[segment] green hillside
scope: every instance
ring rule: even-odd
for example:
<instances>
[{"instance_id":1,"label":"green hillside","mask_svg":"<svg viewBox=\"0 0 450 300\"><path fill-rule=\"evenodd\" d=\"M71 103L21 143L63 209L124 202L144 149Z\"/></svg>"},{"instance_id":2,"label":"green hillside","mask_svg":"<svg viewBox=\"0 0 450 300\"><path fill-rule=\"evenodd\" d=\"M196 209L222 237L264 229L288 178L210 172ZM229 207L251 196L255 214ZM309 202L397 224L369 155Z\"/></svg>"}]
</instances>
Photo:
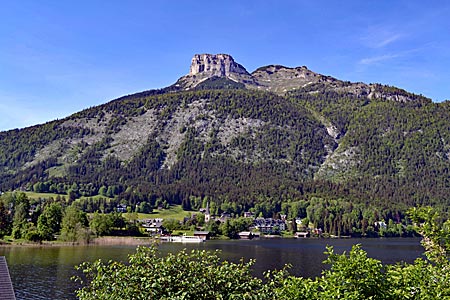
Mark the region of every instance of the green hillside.
<instances>
[{"instance_id":1,"label":"green hillside","mask_svg":"<svg viewBox=\"0 0 450 300\"><path fill-rule=\"evenodd\" d=\"M194 88L183 91L182 83L196 84L195 76L186 76L171 87L125 96L102 105L84 110L64 119L28 128L0 133L0 191L21 190L67 195L69 202L81 197L89 199L85 207L97 207L95 196L107 197L109 206L125 203L132 207L147 201L154 209L159 205L181 205L185 209L199 209L208 199L211 203L213 213L225 212L240 215L247 209L268 217L281 212L291 217L309 217L309 221L335 232L349 232L361 230L380 219L402 220L407 207L419 205L432 205L446 211L450 197L449 161L450 149L450 114L448 102L436 103L420 95L415 95L394 87L345 82L309 71L306 67L290 68L269 66L254 72L259 78L240 70L245 78L240 81L215 76L199 82ZM276 86L277 91L294 85L298 74L306 74L295 90L277 94L267 91ZM311 84L303 84L309 77Z\"/></svg>"}]
</instances>

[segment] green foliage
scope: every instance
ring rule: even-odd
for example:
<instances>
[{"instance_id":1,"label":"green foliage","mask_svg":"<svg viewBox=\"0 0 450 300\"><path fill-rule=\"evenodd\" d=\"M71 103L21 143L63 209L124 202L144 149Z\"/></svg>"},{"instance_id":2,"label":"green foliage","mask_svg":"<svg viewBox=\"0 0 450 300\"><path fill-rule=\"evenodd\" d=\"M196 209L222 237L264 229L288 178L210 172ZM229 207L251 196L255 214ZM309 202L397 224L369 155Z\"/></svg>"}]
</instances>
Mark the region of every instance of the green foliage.
<instances>
[{"instance_id":1,"label":"green foliage","mask_svg":"<svg viewBox=\"0 0 450 300\"><path fill-rule=\"evenodd\" d=\"M293 276L285 276L278 284L275 291L276 299L339 299L389 299L387 292L388 288L384 269L380 261L367 257L365 251L362 250L359 245L354 245L348 255L344 252L343 254L336 254L332 247L327 247L327 253L328 257L325 263L330 264L331 269L323 271L322 276L314 279L306 279Z\"/></svg>"},{"instance_id":2,"label":"green foliage","mask_svg":"<svg viewBox=\"0 0 450 300\"><path fill-rule=\"evenodd\" d=\"M153 210L151 205L147 202L142 202L139 204L138 211L139 213L143 213L148 214L152 212L152 210Z\"/></svg>"},{"instance_id":3,"label":"green foliage","mask_svg":"<svg viewBox=\"0 0 450 300\"><path fill-rule=\"evenodd\" d=\"M337 183L346 190L347 194L362 201L376 202L378 206L391 205L391 203L403 203L407 206L426 205L437 205L448 207L446 199L450 198L447 179L450 165L447 156L449 136L448 125L449 114L448 103L433 103L428 99L395 88L378 85L374 86L375 90L386 97L405 96L415 101L405 103L379 98L357 97L353 95L328 90L326 86L318 84L290 93L292 101L308 108L317 119L327 126L336 126L339 146L337 153L341 155L332 156L331 163L338 163L336 167L323 168L316 175L316 179L331 181ZM316 190L321 184L319 180L315 181ZM345 196L341 189L340 196Z\"/></svg>"},{"instance_id":4,"label":"green foliage","mask_svg":"<svg viewBox=\"0 0 450 300\"><path fill-rule=\"evenodd\" d=\"M5 174L9 174L14 168L19 169L23 164L32 159L35 154L49 143L55 140L65 137L78 138L89 134L90 133L88 129L78 127L60 126L61 120L23 129L16 129L0 133L0 173ZM48 160L40 162L38 166L35 170L40 178L43 174L43 169L45 169L55 165L57 161L53 158L48 159ZM3 179L8 178L9 177L4 175Z\"/></svg>"},{"instance_id":5,"label":"green foliage","mask_svg":"<svg viewBox=\"0 0 450 300\"><path fill-rule=\"evenodd\" d=\"M125 228L129 230L130 228L130 223L126 222L126 221L122 215L116 212L115 213L103 214L96 212L91 216L89 222L89 226L91 233L98 237L106 235L127 234L134 235L134 232L125 232L122 230ZM133 227L132 231L136 229Z\"/></svg>"},{"instance_id":6,"label":"green foliage","mask_svg":"<svg viewBox=\"0 0 450 300\"><path fill-rule=\"evenodd\" d=\"M122 214L115 212L110 214L109 213L109 218L110 217L112 221L113 227L120 230L122 228L126 226L126 221Z\"/></svg>"},{"instance_id":7,"label":"green foliage","mask_svg":"<svg viewBox=\"0 0 450 300\"><path fill-rule=\"evenodd\" d=\"M434 208L427 207L409 209L409 216L415 222L417 230L423 237L422 241L425 251L426 260L421 258L416 259L415 263L410 265L406 264L395 265L388 268L387 277L389 281L390 289L393 299L450 299L450 242L450 221L443 218L443 215L438 213Z\"/></svg>"},{"instance_id":8,"label":"green foliage","mask_svg":"<svg viewBox=\"0 0 450 300\"><path fill-rule=\"evenodd\" d=\"M61 225L63 213L62 207L60 203L52 203L45 207L44 210L38 219L37 226L37 230L42 239L47 240L53 240L53 236L58 233L61 229Z\"/></svg>"},{"instance_id":9,"label":"green foliage","mask_svg":"<svg viewBox=\"0 0 450 300\"><path fill-rule=\"evenodd\" d=\"M110 233L113 228L114 224L114 220L110 215L104 214L100 214L97 212L95 212L92 217L89 223L89 226L93 234L97 236L102 236L110 234Z\"/></svg>"},{"instance_id":10,"label":"green foliage","mask_svg":"<svg viewBox=\"0 0 450 300\"><path fill-rule=\"evenodd\" d=\"M367 258L365 251L362 250L359 245L353 246L348 256L345 253L341 255L337 255L331 247L327 247L327 252L325 252L328 256L326 263L331 265L331 269L323 272L323 276L319 281L320 290L318 299L331 299L336 298L355 299L385 299L386 281L383 275L383 267L380 261L371 258Z\"/></svg>"},{"instance_id":11,"label":"green foliage","mask_svg":"<svg viewBox=\"0 0 450 300\"><path fill-rule=\"evenodd\" d=\"M353 300L366 299L383 299L390 300L413 299L417 300L434 299L450 299L450 262L448 256L450 250L448 220L444 221L432 208L418 208L410 211L410 216L417 224L417 230L425 235L423 241L428 259L419 258L412 264L383 265L379 260L368 258L366 252L358 245L353 246L349 253L336 254L332 247L327 247L327 258L325 263L330 264L330 269L322 271L322 276L315 278L303 278L290 275L287 270L277 271L268 271L264 282L252 276L250 268L252 262L235 264L220 260L216 253L210 253L203 251L181 252L161 257L157 252L155 247L140 247L135 254L130 256L128 263L108 262L84 263L77 268L83 271L84 277L76 278L85 285L76 292L80 299L270 299L289 300L349 299Z\"/></svg>"},{"instance_id":12,"label":"green foliage","mask_svg":"<svg viewBox=\"0 0 450 300\"><path fill-rule=\"evenodd\" d=\"M410 218L419 226L418 229L419 233L423 236L422 244L425 249L425 254L430 261L440 266L450 266L449 262L450 254L450 220L444 221L442 215L437 210L430 207L422 207L420 208L413 208L409 210Z\"/></svg>"},{"instance_id":13,"label":"green foliage","mask_svg":"<svg viewBox=\"0 0 450 300\"><path fill-rule=\"evenodd\" d=\"M417 259L414 264L401 264L389 267L386 276L388 280L389 287L388 292L391 299L425 299L429 300L442 299L450 299L450 276L448 271L448 267L438 266L434 265L428 261L421 259Z\"/></svg>"},{"instance_id":14,"label":"green foliage","mask_svg":"<svg viewBox=\"0 0 450 300\"><path fill-rule=\"evenodd\" d=\"M12 234L15 239L25 238L29 224L28 222L29 216L30 203L28 198L21 192L14 200L14 208L13 225Z\"/></svg>"},{"instance_id":15,"label":"green foliage","mask_svg":"<svg viewBox=\"0 0 450 300\"><path fill-rule=\"evenodd\" d=\"M28 223L28 226L26 230L23 235L23 236L26 240L34 242L38 242L42 241L42 237L40 233L37 229L33 224Z\"/></svg>"},{"instance_id":16,"label":"green foliage","mask_svg":"<svg viewBox=\"0 0 450 300\"><path fill-rule=\"evenodd\" d=\"M119 203L118 199L114 199L104 197L99 195L100 196L88 197L82 197L76 200L76 202L77 206L81 208L84 212L91 213L98 211L99 211L103 213L110 213L115 211Z\"/></svg>"},{"instance_id":17,"label":"green foliage","mask_svg":"<svg viewBox=\"0 0 450 300\"><path fill-rule=\"evenodd\" d=\"M0 238L2 238L6 235L10 234L11 226L11 219L9 215L9 212L6 206L5 205L4 201L0 198Z\"/></svg>"},{"instance_id":18,"label":"green foliage","mask_svg":"<svg viewBox=\"0 0 450 300\"><path fill-rule=\"evenodd\" d=\"M221 231L222 235L226 236L230 238L238 238L238 233L243 231L247 231L249 230L249 226L253 223L253 220L249 218L245 218L242 217L238 218L228 219L220 225L219 230Z\"/></svg>"},{"instance_id":19,"label":"green foliage","mask_svg":"<svg viewBox=\"0 0 450 300\"><path fill-rule=\"evenodd\" d=\"M171 233L178 229L182 229L180 221L179 221L175 219L164 219L162 225L167 232L170 233Z\"/></svg>"},{"instance_id":20,"label":"green foliage","mask_svg":"<svg viewBox=\"0 0 450 300\"><path fill-rule=\"evenodd\" d=\"M157 252L155 247L139 247L136 253L130 256L127 264L115 262L104 263L100 261L92 263L84 263L78 267L86 275L85 279L77 278L77 280L86 280L89 284L78 290L77 295L80 300L87 299L189 299L195 300L200 299L268 299L262 281L252 276L250 269L252 262L235 264L225 261L221 261L216 253L195 250L189 253L184 250L176 254L169 254L162 258Z\"/></svg>"},{"instance_id":21,"label":"green foliage","mask_svg":"<svg viewBox=\"0 0 450 300\"><path fill-rule=\"evenodd\" d=\"M218 222L214 220L210 220L209 222L205 224L205 229L210 232L211 236L217 236L221 234L221 232L219 226L219 222Z\"/></svg>"},{"instance_id":22,"label":"green foliage","mask_svg":"<svg viewBox=\"0 0 450 300\"><path fill-rule=\"evenodd\" d=\"M87 228L88 222L86 214L78 209L74 204L66 209L62 222L60 239L63 241L72 242L87 242L89 239L89 232Z\"/></svg>"}]
</instances>

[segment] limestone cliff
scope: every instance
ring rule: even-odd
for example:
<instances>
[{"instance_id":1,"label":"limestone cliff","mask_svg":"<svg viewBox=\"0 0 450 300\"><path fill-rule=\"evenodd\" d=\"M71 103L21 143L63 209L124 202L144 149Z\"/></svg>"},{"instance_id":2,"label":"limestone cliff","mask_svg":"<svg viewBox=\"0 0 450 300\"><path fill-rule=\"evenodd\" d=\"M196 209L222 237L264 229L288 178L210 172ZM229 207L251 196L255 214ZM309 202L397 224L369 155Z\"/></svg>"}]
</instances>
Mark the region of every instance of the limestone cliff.
<instances>
[{"instance_id":1,"label":"limestone cliff","mask_svg":"<svg viewBox=\"0 0 450 300\"><path fill-rule=\"evenodd\" d=\"M219 54L215 55L209 54L196 54L192 59L189 76L199 75L212 76L217 76L221 77L226 76L228 77L242 74L245 75L250 75L243 66L235 62L231 56L227 54Z\"/></svg>"},{"instance_id":2,"label":"limestone cliff","mask_svg":"<svg viewBox=\"0 0 450 300\"><path fill-rule=\"evenodd\" d=\"M255 81L243 66L235 62L231 55L225 54L195 54L192 59L189 74L179 79L176 85L183 89L188 90L193 88L202 82L213 77L225 77L236 82L246 84L255 84Z\"/></svg>"},{"instance_id":3,"label":"limestone cliff","mask_svg":"<svg viewBox=\"0 0 450 300\"><path fill-rule=\"evenodd\" d=\"M370 99L378 98L400 102L421 101L428 101L430 100L420 95L415 95L398 88L376 84L368 84L360 82L355 83L339 80L333 77L316 73L310 70L305 66L292 68L279 65L270 65L259 68L250 74L244 67L235 61L231 55L225 54L195 54L192 59L189 74L182 77L173 85L169 89L173 91L186 90L190 90L195 88L207 80L213 78L225 78L239 84L243 84L247 89L254 89L273 92L282 95L290 91L301 89L307 87L310 93L320 93L325 90L334 91L340 94L350 94L360 97L366 97ZM220 88L226 88L224 85Z\"/></svg>"}]
</instances>

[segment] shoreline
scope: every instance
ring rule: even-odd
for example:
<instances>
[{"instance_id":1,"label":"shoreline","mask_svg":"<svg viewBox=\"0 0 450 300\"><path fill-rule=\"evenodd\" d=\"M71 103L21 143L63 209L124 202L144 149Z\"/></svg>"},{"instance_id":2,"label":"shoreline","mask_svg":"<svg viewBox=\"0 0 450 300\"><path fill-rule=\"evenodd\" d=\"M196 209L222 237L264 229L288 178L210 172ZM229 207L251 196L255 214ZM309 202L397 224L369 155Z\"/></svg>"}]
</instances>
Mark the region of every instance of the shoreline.
<instances>
[{"instance_id":1,"label":"shoreline","mask_svg":"<svg viewBox=\"0 0 450 300\"><path fill-rule=\"evenodd\" d=\"M109 236L93 238L87 243L77 242L44 241L40 242L30 242L26 241L20 242L10 242L0 241L0 248L5 247L59 247L82 246L109 245L127 245L131 246L148 245L161 243L161 239L149 237ZM303 238L268 235L253 239L247 239L250 241L260 239L296 239L300 240L307 239L354 239L351 237L309 237ZM416 236L414 237L359 237L357 238L372 239L409 238L421 238ZM218 238L210 240L227 240ZM241 240L248 240L246 239L236 239L236 241Z\"/></svg>"},{"instance_id":2,"label":"shoreline","mask_svg":"<svg viewBox=\"0 0 450 300\"><path fill-rule=\"evenodd\" d=\"M94 238L87 243L73 242L46 241L40 242L9 242L11 243L0 241L0 247L64 247L76 246L105 245L129 245L134 246L145 245L149 245L158 241L154 238L144 237L131 237L110 236L106 237L102 237Z\"/></svg>"}]
</instances>

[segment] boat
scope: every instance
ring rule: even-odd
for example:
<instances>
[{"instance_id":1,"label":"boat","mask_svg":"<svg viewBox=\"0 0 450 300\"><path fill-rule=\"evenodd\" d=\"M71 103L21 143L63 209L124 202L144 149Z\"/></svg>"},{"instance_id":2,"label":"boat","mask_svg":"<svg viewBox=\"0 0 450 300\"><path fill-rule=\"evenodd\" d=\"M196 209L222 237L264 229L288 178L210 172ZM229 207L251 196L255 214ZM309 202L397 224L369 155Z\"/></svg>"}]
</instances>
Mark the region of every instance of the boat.
<instances>
[{"instance_id":1,"label":"boat","mask_svg":"<svg viewBox=\"0 0 450 300\"><path fill-rule=\"evenodd\" d=\"M182 236L164 236L160 238L161 241L168 242L189 243L201 243L205 241L201 238L197 236L192 236L184 235Z\"/></svg>"}]
</instances>

